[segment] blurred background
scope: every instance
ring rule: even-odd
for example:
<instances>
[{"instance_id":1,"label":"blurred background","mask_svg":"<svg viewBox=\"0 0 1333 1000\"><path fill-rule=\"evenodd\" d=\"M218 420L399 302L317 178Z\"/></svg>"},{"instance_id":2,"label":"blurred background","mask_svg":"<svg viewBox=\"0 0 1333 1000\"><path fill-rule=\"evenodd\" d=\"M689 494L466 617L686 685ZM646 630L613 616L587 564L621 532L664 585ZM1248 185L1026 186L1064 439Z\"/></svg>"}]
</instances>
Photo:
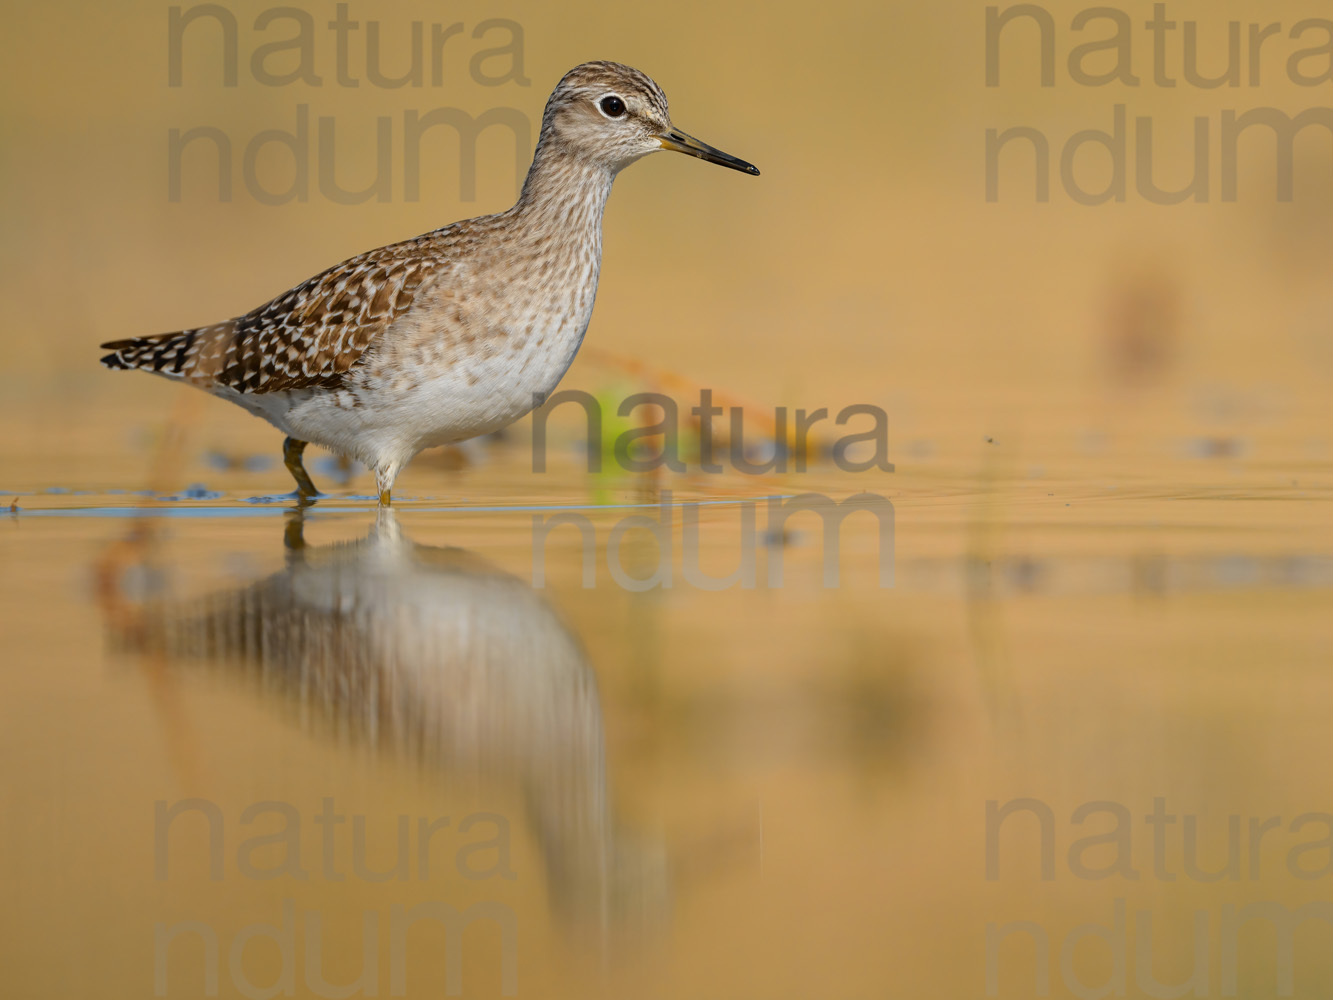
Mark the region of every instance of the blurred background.
<instances>
[{"instance_id":1,"label":"blurred background","mask_svg":"<svg viewBox=\"0 0 1333 1000\"><path fill-rule=\"evenodd\" d=\"M1225 907L1328 899L1329 853L1287 854L1333 829L1291 822L1326 809L1333 555L1333 226L1333 27L1317 1L1121 3L1076 23L1082 4L1045 3L991 31L984 3L578 5L402 2L8 5L1 60L0 499L0 614L9 655L0 675L0 953L14 996L200 995L210 961L203 937L182 935L161 973L158 929L194 920L217 932L220 996L282 981L286 951L271 939L230 950L295 903L295 995L322 995L303 936L320 913L327 984L362 974L362 913L378 912L379 994L391 991L390 907L497 902L517 916L517 987L503 977L503 920L462 933L463 995L731 997L1031 996L1045 968L1057 997L1110 982L1117 995L1152 995L1135 942L1152 938L1152 975L1204 995L1270 995L1281 974L1273 930L1256 923L1227 945ZM302 521L252 499L288 490L275 430L202 393L96 365L101 341L188 328L235 316L352 254L513 204L551 87L574 64L605 57L642 68L666 90L676 125L762 169L757 179L677 156L651 156L619 177L608 208L599 300L583 351L563 384L614 402L644 388L670 392L685 412L706 386L763 420L774 408L875 406L887 413L890 472L847 473L815 455L808 475L589 474L569 414L558 420L551 470L534 474L526 420L503 439L424 454L403 474L398 518L375 518L366 474L321 454L311 470L335 495ZM878 494L893 524L894 588L880 587L875 521L846 521L841 586L821 588L815 515L759 538L764 559L785 551L792 567L783 589L627 591L608 571L608 531L668 491L667 504L703 500L703 561L719 577L743 559L741 506L774 493ZM371 869L392 869L404 814L417 856L417 819L452 817L432 878L325 878L318 816L326 799L362 819ZM284 824L245 810L275 800L295 811L308 876L246 877L237 847ZM1078 838L1116 829L1110 813L1071 819L1083 802L1117 802L1133 816L1124 846L1140 876L1079 877L1067 851ZM1026 797L1053 810L1054 877L1042 878L1039 820L1021 815L1004 827L997 878L987 877L987 803ZM1313 921L1296 934L1294 996L1324 995L1333 977L1328 929ZM223 878L210 878L211 829L199 813L172 825L166 878L155 802L214 802L226 836ZM459 963L414 929L407 995L439 995ZM1291 196L1283 196L1284 147L1262 124L1228 139L1228 122L1258 108L1312 119L1290 142ZM587 588L578 533L538 540L532 521L550 508L587 514L597 583ZM481 813L507 819L512 878L463 874L505 869L500 847L455 859L493 834L456 825ZM1162 878L1145 816L1159 798L1175 816ZM490 123L471 141L445 124L409 138L439 108ZM1039 926L1048 949L1016 933L988 954L988 935L1017 920ZM282 839L253 848L259 867L282 867ZM1116 962L1116 901L1127 907L1126 962ZM1121 850L1109 839L1085 860L1109 869ZM355 851L350 818L337 835L343 871ZM646 577L652 543L625 556ZM1282 820L1256 845L1251 821ZM1221 879L1187 875L1187 855ZM1153 189L1195 193L1169 205Z\"/></svg>"}]
</instances>

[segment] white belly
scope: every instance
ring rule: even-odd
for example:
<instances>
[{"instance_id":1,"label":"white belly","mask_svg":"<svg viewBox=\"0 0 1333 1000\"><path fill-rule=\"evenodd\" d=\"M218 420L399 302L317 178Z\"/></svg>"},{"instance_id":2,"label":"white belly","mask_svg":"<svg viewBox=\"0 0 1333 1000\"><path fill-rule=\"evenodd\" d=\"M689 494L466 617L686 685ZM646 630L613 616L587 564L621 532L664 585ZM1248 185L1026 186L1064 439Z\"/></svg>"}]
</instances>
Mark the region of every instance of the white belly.
<instances>
[{"instance_id":1,"label":"white belly","mask_svg":"<svg viewBox=\"0 0 1333 1000\"><path fill-rule=\"evenodd\" d=\"M399 356L381 372L370 366L341 389L300 390L237 398L236 393L226 395L294 437L346 454L372 467L403 467L419 450L500 430L529 412L554 390L578 351L587 322L584 318L578 327L561 327L511 348L501 347L462 358L442 359L427 349L406 360Z\"/></svg>"}]
</instances>

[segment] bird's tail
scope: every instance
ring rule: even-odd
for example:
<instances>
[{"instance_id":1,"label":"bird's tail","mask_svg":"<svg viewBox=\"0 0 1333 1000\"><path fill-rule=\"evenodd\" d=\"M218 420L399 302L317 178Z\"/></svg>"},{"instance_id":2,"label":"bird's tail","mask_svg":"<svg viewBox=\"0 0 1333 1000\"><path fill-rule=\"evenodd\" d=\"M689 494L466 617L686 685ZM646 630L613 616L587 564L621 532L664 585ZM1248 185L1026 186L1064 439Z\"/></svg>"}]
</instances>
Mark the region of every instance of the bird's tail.
<instances>
[{"instance_id":1,"label":"bird's tail","mask_svg":"<svg viewBox=\"0 0 1333 1000\"><path fill-rule=\"evenodd\" d=\"M168 375L180 376L187 373L187 363L200 330L186 330L154 336L119 340L103 343L100 348L111 352L100 359L102 365L111 369L141 369Z\"/></svg>"}]
</instances>

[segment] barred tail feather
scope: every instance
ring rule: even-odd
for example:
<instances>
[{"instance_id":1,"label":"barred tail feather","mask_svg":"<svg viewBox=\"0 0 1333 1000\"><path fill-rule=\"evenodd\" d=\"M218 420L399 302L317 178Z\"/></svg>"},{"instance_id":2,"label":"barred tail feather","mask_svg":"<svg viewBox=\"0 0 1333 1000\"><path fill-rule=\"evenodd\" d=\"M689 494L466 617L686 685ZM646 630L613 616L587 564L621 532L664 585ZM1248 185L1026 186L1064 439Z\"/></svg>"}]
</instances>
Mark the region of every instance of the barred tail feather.
<instances>
[{"instance_id":1,"label":"barred tail feather","mask_svg":"<svg viewBox=\"0 0 1333 1000\"><path fill-rule=\"evenodd\" d=\"M112 369L140 369L171 376L182 376L192 348L200 330L185 330L156 336L112 341L100 345L102 349L113 352L100 358L102 366Z\"/></svg>"}]
</instances>

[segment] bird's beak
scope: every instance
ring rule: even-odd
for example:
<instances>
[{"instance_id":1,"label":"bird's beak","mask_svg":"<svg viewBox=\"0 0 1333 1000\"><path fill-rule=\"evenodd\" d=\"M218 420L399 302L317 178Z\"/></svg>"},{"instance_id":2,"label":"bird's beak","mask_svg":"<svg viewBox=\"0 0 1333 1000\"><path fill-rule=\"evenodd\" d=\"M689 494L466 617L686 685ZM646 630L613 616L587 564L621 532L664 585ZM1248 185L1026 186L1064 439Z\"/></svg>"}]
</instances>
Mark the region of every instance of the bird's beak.
<instances>
[{"instance_id":1,"label":"bird's beak","mask_svg":"<svg viewBox=\"0 0 1333 1000\"><path fill-rule=\"evenodd\" d=\"M723 152L673 127L657 137L662 148L681 152L717 164L757 176L761 173L754 165Z\"/></svg>"}]
</instances>

